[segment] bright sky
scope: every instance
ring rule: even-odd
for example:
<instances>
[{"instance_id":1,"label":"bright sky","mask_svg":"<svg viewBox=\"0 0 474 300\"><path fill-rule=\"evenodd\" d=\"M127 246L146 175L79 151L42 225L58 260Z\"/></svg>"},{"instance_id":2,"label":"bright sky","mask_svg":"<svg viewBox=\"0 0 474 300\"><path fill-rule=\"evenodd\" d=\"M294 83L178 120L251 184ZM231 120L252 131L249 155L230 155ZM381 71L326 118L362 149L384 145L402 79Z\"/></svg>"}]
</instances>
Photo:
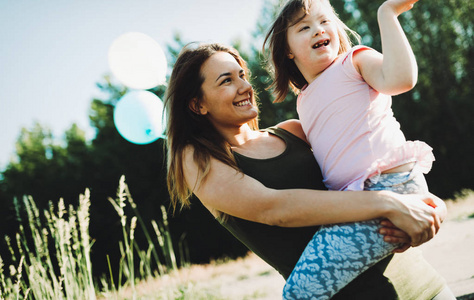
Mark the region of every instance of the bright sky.
<instances>
[{"instance_id":1,"label":"bright sky","mask_svg":"<svg viewBox=\"0 0 474 300\"><path fill-rule=\"evenodd\" d=\"M173 33L179 31L185 41L196 41L229 43L237 38L248 41L254 29L264 0L112 0L87 0L79 1L49 0L45 1L29 0L0 0L0 129L0 172L14 154L16 141L22 127L31 128L35 121L51 129L56 138L62 138L65 131L74 123L87 132L88 139L93 138L94 132L89 124L88 112L92 98L102 96L95 83L102 80L103 75L110 73L107 58L107 52L114 39L124 33L136 31L144 33L156 40L164 49L172 40Z\"/></svg>"}]
</instances>

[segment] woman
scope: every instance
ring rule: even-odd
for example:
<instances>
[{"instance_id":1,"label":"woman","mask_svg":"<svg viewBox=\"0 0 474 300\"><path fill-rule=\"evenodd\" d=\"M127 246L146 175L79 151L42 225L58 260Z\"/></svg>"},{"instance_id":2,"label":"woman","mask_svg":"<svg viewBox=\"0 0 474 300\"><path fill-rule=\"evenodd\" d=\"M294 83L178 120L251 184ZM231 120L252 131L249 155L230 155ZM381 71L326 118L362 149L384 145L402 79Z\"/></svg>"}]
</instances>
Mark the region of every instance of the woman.
<instances>
[{"instance_id":1,"label":"woman","mask_svg":"<svg viewBox=\"0 0 474 300\"><path fill-rule=\"evenodd\" d=\"M189 198L194 193L215 218L253 251L274 267L286 278L319 225L366 220L377 218L386 218L384 230L388 242L405 243L417 246L431 239L438 230L446 212L443 201L432 195L399 195L388 192L348 192L324 191L319 170L297 120L282 122L275 128L264 131L257 131L258 112L252 88L247 80L248 71L243 60L234 49L215 44L184 49L178 57L170 79L165 104L168 115L168 185L173 205L190 206ZM411 254L402 260L409 270L392 268L397 275L403 274L403 278L426 279L415 286L394 282L396 290L383 274L389 259L378 264L364 273L336 295L335 299L355 298L374 299L382 297L386 299L407 298L430 299L444 289L446 283L419 256ZM415 260L423 263L412 270L410 265Z\"/></svg>"}]
</instances>

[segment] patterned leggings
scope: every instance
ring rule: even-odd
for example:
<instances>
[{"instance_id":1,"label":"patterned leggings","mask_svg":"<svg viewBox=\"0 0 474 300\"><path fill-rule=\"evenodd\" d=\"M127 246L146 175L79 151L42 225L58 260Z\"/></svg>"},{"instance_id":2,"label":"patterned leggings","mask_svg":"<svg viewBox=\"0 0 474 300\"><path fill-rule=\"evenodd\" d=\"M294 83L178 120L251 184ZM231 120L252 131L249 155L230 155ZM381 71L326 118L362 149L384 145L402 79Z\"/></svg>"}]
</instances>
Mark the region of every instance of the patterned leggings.
<instances>
[{"instance_id":1,"label":"patterned leggings","mask_svg":"<svg viewBox=\"0 0 474 300\"><path fill-rule=\"evenodd\" d=\"M378 233L380 226L380 219L369 221L323 226L318 230L306 247L285 285L283 291L283 299L329 299L360 274L388 255L400 245L384 242L382 235ZM421 172L411 171L412 172L392 173L382 174L366 180L364 190L390 190L394 192L403 194L418 193L423 193L428 191L426 182Z\"/></svg>"}]
</instances>

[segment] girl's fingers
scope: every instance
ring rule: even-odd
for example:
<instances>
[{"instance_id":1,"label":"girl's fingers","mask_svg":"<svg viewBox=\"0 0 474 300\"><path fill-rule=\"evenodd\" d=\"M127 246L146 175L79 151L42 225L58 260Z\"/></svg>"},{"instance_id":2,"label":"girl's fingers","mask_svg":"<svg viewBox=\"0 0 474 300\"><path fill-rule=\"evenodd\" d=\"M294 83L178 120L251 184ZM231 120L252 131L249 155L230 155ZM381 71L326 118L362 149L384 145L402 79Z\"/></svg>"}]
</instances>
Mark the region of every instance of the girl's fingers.
<instances>
[{"instance_id":1,"label":"girl's fingers","mask_svg":"<svg viewBox=\"0 0 474 300\"><path fill-rule=\"evenodd\" d=\"M403 237L388 236L384 236L384 241L393 244L405 244L412 245L410 244L411 240L409 238Z\"/></svg>"},{"instance_id":2,"label":"girl's fingers","mask_svg":"<svg viewBox=\"0 0 474 300\"><path fill-rule=\"evenodd\" d=\"M380 222L380 223L382 227L393 228L397 228L390 220L386 219L385 219Z\"/></svg>"},{"instance_id":3,"label":"girl's fingers","mask_svg":"<svg viewBox=\"0 0 474 300\"><path fill-rule=\"evenodd\" d=\"M410 244L411 240L410 236L403 231L395 227L394 228L388 227L382 227L379 231L380 234L384 235L384 241L388 242L389 243L401 243L405 244L406 243Z\"/></svg>"},{"instance_id":4,"label":"girl's fingers","mask_svg":"<svg viewBox=\"0 0 474 300\"><path fill-rule=\"evenodd\" d=\"M384 241L389 243L402 244L400 247L392 251L394 253L400 253L404 252L409 248L411 247L411 239L409 235L395 227L382 227L379 231L380 233L384 235Z\"/></svg>"},{"instance_id":5,"label":"girl's fingers","mask_svg":"<svg viewBox=\"0 0 474 300\"><path fill-rule=\"evenodd\" d=\"M410 248L410 244L408 243L406 243L404 244L400 247L392 251L394 253L400 253L404 252L408 249Z\"/></svg>"}]
</instances>

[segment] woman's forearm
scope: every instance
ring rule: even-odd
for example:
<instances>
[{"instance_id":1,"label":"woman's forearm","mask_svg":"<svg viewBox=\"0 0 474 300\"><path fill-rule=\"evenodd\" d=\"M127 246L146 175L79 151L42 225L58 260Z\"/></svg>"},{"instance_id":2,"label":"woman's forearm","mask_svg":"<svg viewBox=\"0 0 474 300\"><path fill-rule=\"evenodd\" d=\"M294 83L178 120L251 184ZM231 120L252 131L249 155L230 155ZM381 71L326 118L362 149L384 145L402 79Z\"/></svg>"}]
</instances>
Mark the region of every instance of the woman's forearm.
<instances>
[{"instance_id":1,"label":"woman's forearm","mask_svg":"<svg viewBox=\"0 0 474 300\"><path fill-rule=\"evenodd\" d=\"M269 200L271 204L261 217L263 223L285 227L296 227L360 221L383 217L388 217L396 207L390 192L359 192L323 191L292 189L290 190L275 190L267 196L274 200Z\"/></svg>"},{"instance_id":2,"label":"woman's forearm","mask_svg":"<svg viewBox=\"0 0 474 300\"><path fill-rule=\"evenodd\" d=\"M438 231L446 210L442 200L433 195L423 195L415 194L403 195L385 191L337 192L323 191L285 190L276 192L282 193L284 198L281 203L276 202L274 206L266 212L267 219L262 221L269 224L287 227L293 227L361 221L378 218L387 218L397 227L411 236L412 246L417 246L431 239ZM438 203L437 209L427 204ZM310 195L306 195L307 192L313 195L313 200ZM280 199L280 196L274 198Z\"/></svg>"}]
</instances>

